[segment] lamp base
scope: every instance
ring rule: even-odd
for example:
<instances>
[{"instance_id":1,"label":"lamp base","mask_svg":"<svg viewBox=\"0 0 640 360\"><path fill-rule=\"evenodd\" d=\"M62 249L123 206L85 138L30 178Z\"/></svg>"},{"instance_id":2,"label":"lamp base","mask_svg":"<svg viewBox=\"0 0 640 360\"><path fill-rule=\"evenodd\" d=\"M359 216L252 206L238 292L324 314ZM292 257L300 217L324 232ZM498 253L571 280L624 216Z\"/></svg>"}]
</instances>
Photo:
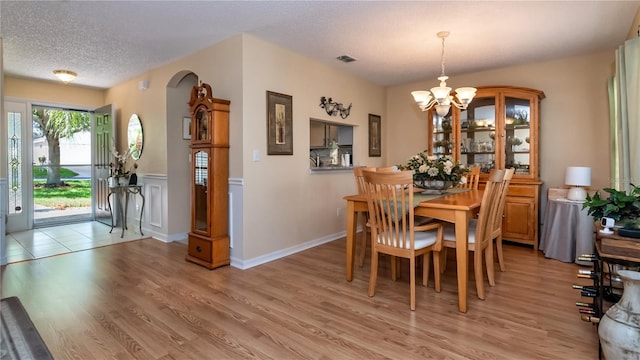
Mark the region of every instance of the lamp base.
<instances>
[{"instance_id":1,"label":"lamp base","mask_svg":"<svg viewBox=\"0 0 640 360\"><path fill-rule=\"evenodd\" d=\"M567 195L568 200L577 201L585 201L586 199L587 193L585 189L581 187L572 187L569 191Z\"/></svg>"}]
</instances>

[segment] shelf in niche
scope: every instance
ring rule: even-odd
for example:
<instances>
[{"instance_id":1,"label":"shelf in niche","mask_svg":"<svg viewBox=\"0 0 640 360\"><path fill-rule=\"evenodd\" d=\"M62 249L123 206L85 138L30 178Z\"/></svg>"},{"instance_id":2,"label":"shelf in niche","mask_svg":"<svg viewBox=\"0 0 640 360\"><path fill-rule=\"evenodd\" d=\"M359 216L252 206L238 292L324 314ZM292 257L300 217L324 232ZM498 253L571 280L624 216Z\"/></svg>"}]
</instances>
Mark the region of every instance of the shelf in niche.
<instances>
[{"instance_id":1,"label":"shelf in niche","mask_svg":"<svg viewBox=\"0 0 640 360\"><path fill-rule=\"evenodd\" d=\"M491 132L495 131L495 127L476 127L478 128L468 129L461 129L461 132L465 133L482 132Z\"/></svg>"}]
</instances>

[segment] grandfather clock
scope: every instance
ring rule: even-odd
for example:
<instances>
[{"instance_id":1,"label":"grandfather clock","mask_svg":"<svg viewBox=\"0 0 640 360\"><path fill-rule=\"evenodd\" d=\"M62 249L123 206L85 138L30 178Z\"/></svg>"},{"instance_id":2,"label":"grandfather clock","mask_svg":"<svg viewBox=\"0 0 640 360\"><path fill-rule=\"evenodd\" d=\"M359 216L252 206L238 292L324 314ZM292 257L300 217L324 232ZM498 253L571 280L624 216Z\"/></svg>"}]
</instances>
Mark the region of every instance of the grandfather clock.
<instances>
[{"instance_id":1,"label":"grandfather clock","mask_svg":"<svg viewBox=\"0 0 640 360\"><path fill-rule=\"evenodd\" d=\"M188 237L188 252L186 260L203 266L210 269L230 264L228 225L228 179L229 157L229 109L230 101L213 98L210 85L201 82L201 86L194 86L189 103L191 112L191 225Z\"/></svg>"}]
</instances>

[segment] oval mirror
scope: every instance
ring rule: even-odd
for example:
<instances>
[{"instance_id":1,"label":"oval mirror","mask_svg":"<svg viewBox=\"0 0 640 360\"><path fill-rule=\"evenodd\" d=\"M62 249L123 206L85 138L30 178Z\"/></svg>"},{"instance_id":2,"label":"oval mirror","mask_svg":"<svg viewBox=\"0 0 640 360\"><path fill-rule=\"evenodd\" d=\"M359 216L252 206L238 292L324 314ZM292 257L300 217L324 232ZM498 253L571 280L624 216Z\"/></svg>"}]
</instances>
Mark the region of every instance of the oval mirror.
<instances>
[{"instance_id":1,"label":"oval mirror","mask_svg":"<svg viewBox=\"0 0 640 360\"><path fill-rule=\"evenodd\" d=\"M128 128L128 137L129 151L131 155L134 160L138 160L141 156L144 141L143 136L143 132L142 125L140 119L137 114L133 114L129 119Z\"/></svg>"}]
</instances>

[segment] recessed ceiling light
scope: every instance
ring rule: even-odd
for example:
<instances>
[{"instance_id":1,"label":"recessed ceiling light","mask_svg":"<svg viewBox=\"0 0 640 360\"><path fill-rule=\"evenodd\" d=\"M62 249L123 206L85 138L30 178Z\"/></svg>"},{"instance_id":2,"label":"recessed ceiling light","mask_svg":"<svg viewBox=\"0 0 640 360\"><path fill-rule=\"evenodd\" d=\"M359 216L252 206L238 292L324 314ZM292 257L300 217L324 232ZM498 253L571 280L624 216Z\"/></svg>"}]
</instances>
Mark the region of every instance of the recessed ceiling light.
<instances>
[{"instance_id":1,"label":"recessed ceiling light","mask_svg":"<svg viewBox=\"0 0 640 360\"><path fill-rule=\"evenodd\" d=\"M335 58L338 59L340 61L347 63L348 63L358 60L348 55L342 55Z\"/></svg>"},{"instance_id":2,"label":"recessed ceiling light","mask_svg":"<svg viewBox=\"0 0 640 360\"><path fill-rule=\"evenodd\" d=\"M77 75L78 74L74 72L69 70L54 70L53 72L55 76L65 84L73 80L74 80Z\"/></svg>"}]
</instances>

